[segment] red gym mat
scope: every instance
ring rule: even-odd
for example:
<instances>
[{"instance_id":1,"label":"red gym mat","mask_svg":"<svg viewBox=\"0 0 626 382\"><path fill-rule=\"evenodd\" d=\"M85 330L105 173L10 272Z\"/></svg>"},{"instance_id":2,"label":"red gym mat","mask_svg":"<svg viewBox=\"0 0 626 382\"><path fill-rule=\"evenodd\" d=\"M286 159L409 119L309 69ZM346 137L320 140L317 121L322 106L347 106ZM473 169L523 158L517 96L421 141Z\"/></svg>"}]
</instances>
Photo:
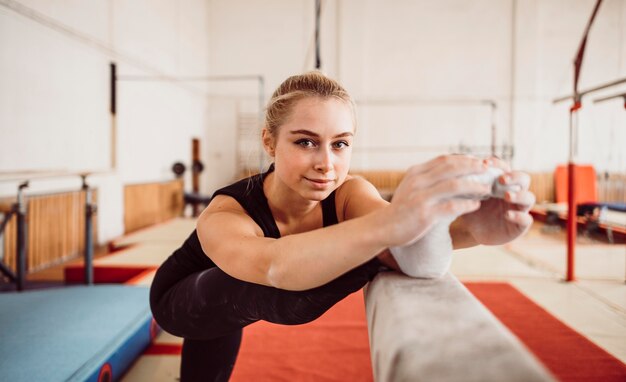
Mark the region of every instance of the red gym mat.
<instances>
[{"instance_id":1,"label":"red gym mat","mask_svg":"<svg viewBox=\"0 0 626 382\"><path fill-rule=\"evenodd\" d=\"M363 296L361 292L356 292L340 302L313 323L296 326L282 326L260 321L244 329L243 342L231 380L235 382L250 381L373 381ZM466 282L466 286L504 325L508 327L547 368L561 381L626 381L626 365L560 321L520 292L508 283ZM180 354L180 345L154 345L145 354Z\"/></svg>"},{"instance_id":2,"label":"red gym mat","mask_svg":"<svg viewBox=\"0 0 626 382\"><path fill-rule=\"evenodd\" d=\"M258 322L245 329L240 352L231 378L232 382L255 381L323 381L327 382L362 381L373 381L373 375L371 367L367 327L363 294L359 291L342 300L318 319L310 323L296 326L283 326L262 322Z\"/></svg>"},{"instance_id":3,"label":"red gym mat","mask_svg":"<svg viewBox=\"0 0 626 382\"><path fill-rule=\"evenodd\" d=\"M551 372L561 381L626 381L626 365L560 321L508 283L488 283L466 282L466 286L504 325L508 327Z\"/></svg>"}]
</instances>

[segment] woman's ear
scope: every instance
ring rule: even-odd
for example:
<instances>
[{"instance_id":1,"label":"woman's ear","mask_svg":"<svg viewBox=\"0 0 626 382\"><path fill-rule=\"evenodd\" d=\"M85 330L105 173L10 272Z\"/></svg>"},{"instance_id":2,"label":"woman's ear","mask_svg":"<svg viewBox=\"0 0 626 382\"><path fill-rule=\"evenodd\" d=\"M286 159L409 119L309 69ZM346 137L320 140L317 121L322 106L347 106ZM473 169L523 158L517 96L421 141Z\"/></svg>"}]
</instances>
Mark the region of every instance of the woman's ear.
<instances>
[{"instance_id":1,"label":"woman's ear","mask_svg":"<svg viewBox=\"0 0 626 382\"><path fill-rule=\"evenodd\" d=\"M274 138L267 129L268 128L263 128L262 131L262 139L265 150L270 157L274 157L275 151L275 140Z\"/></svg>"}]
</instances>

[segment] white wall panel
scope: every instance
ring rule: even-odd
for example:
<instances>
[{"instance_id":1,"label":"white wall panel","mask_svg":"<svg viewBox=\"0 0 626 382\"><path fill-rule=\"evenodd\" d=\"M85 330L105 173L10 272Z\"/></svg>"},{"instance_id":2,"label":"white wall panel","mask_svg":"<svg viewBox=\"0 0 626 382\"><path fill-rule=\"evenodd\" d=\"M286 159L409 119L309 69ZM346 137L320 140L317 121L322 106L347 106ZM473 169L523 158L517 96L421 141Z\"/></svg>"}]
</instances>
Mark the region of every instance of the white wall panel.
<instances>
[{"instance_id":1,"label":"white wall panel","mask_svg":"<svg viewBox=\"0 0 626 382\"><path fill-rule=\"evenodd\" d=\"M322 2L321 44L323 71L340 80L357 100L359 121L354 168L402 168L462 145L489 146L492 111L478 100L496 101L497 144L515 144L514 166L531 171L548 171L567 160L568 104L552 105L552 98L571 92L573 58L595 0L394 0L326 0ZM119 75L182 77L186 76L261 75L265 79L264 100L287 76L313 68L314 0L215 0L63 1L21 0L22 12L0 4L0 171L64 168L74 170L104 168L110 165L109 61L117 61ZM99 215L103 241L121 231L121 186L126 183L161 180L171 177L170 167L174 161L190 162L190 138L201 137L202 156L207 169L202 177L202 191L208 193L235 178L237 127L241 117L259 112L259 87L255 79L242 81L153 82L121 81L118 85L117 151L118 171L100 182L115 196L101 199L111 213ZM591 163L600 171L626 171L626 120L620 100L600 105L591 102L595 96L586 98L580 116L579 162ZM626 76L626 0L605 0L589 38L580 84L583 88ZM0 185L0 195L14 194L14 185ZM607 95L626 90L625 86L596 94Z\"/></svg>"},{"instance_id":2,"label":"white wall panel","mask_svg":"<svg viewBox=\"0 0 626 382\"><path fill-rule=\"evenodd\" d=\"M206 75L209 71L208 4L201 0L159 1L68 1L54 2L30 0L0 4L0 138L3 145L0 155L0 171L62 169L74 171L111 169L111 117L109 111L110 84L109 62L117 62L119 75L167 76ZM207 100L206 85L199 83L119 81L117 104L117 169L109 175L92 177L92 184L103 188L108 194L100 199L99 237L102 242L122 233L123 199L122 189L125 184L173 178L170 168L175 161L190 163L192 137L202 137L207 127ZM29 192L42 192L76 187L76 178L52 182L34 181ZM17 184L4 183L0 185L0 195L13 195Z\"/></svg>"}]
</instances>

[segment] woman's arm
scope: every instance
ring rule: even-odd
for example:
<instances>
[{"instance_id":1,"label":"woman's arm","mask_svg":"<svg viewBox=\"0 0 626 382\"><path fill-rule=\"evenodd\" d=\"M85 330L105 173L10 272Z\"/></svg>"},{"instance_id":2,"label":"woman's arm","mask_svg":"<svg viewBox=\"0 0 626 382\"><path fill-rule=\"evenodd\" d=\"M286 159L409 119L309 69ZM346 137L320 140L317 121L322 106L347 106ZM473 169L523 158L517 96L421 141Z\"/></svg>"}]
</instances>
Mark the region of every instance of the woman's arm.
<instances>
[{"instance_id":1,"label":"woman's arm","mask_svg":"<svg viewBox=\"0 0 626 382\"><path fill-rule=\"evenodd\" d=\"M304 290L319 286L366 262L389 247L408 245L420 239L434 223L446 216L456 216L475 210L480 205L475 201L455 197L466 193L485 194L489 192L489 188L479 183L463 180L460 175L482 172L486 168L482 160L461 156L444 156L423 164L411 167L396 191L392 202L388 205L373 197L372 192L363 189L367 182L353 184L362 187L349 191L349 198L344 198L343 221L339 224L307 232L285 236L278 239L265 238L259 228L234 199L224 196L217 196L199 219L197 228L203 250L223 271L234 277L242 280L289 290Z\"/></svg>"},{"instance_id":2,"label":"woman's arm","mask_svg":"<svg viewBox=\"0 0 626 382\"><path fill-rule=\"evenodd\" d=\"M339 191L337 197L340 203L345 193L347 201L344 204L344 219L340 220L346 220L365 215L371 212L389 205L389 202L382 198L374 186L366 180L358 177L356 177L345 183ZM479 245L469 231L466 225L459 218L454 220L450 227L450 234L452 238L454 249L470 247ZM387 248L377 256L384 264L394 269L399 270L397 263Z\"/></svg>"},{"instance_id":3,"label":"woman's arm","mask_svg":"<svg viewBox=\"0 0 626 382\"><path fill-rule=\"evenodd\" d=\"M242 280L289 290L306 290L324 284L367 261L390 245L389 224L382 223L390 220L389 211L382 209L362 217L331 226L303 233L289 235L276 239L264 237L260 229L232 198L218 195L200 217L197 226L199 238L204 252L227 274Z\"/></svg>"}]
</instances>

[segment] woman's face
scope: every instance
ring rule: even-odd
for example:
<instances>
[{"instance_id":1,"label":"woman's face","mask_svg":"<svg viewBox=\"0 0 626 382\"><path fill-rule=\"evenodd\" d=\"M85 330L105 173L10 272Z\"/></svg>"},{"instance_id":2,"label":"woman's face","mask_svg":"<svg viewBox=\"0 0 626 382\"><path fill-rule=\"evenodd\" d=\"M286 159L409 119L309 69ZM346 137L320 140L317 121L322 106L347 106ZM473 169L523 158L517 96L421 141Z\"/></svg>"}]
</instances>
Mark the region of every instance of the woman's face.
<instances>
[{"instance_id":1,"label":"woman's face","mask_svg":"<svg viewBox=\"0 0 626 382\"><path fill-rule=\"evenodd\" d=\"M345 102L334 98L324 99L311 97L300 100L295 104L291 114L286 123L279 127L277 135L270 145L269 154L274 157L275 165L275 176L284 184L303 198L309 200L321 201L327 197L344 182L348 172L351 158L354 129L354 123L350 108Z\"/></svg>"}]
</instances>

